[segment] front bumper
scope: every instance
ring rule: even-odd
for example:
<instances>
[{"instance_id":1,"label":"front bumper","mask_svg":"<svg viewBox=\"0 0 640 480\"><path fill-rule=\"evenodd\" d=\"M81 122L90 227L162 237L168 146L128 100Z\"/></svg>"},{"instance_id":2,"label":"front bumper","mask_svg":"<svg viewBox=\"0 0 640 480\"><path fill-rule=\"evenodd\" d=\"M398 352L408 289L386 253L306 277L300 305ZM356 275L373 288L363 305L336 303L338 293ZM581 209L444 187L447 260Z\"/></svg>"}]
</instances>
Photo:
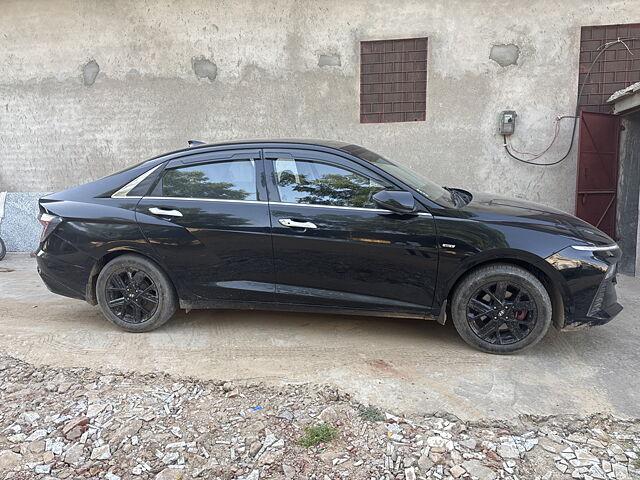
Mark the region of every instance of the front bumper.
<instances>
[{"instance_id":1,"label":"front bumper","mask_svg":"<svg viewBox=\"0 0 640 480\"><path fill-rule=\"evenodd\" d=\"M616 288L616 269L621 256L620 249L601 251L582 251L569 247L545 259L558 271L562 278L563 299L565 308L564 317L564 324L560 326L561 330L575 330L605 324L612 320L623 308L617 301Z\"/></svg>"}]
</instances>

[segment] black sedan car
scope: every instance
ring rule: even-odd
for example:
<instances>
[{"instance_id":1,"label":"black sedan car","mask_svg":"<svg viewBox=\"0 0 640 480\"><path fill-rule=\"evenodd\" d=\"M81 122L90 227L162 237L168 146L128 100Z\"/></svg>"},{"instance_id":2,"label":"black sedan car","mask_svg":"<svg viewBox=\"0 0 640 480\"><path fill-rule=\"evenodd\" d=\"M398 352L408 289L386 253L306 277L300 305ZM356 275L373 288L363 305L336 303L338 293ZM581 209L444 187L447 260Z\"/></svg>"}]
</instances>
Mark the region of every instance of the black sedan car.
<instances>
[{"instance_id":1,"label":"black sedan car","mask_svg":"<svg viewBox=\"0 0 640 480\"><path fill-rule=\"evenodd\" d=\"M106 318L127 331L143 333L167 322L177 309L222 308L296 310L431 319L443 324L450 318L464 340L482 351L508 354L530 346L541 340L551 325L566 330L608 323L622 308L615 299L616 266L622 252L613 240L594 227L570 215L534 203L439 186L365 148L351 144L328 141L264 140L200 145L162 155L105 178L41 198L39 205L43 230L37 257L39 274L52 292L98 304Z\"/></svg>"}]
</instances>

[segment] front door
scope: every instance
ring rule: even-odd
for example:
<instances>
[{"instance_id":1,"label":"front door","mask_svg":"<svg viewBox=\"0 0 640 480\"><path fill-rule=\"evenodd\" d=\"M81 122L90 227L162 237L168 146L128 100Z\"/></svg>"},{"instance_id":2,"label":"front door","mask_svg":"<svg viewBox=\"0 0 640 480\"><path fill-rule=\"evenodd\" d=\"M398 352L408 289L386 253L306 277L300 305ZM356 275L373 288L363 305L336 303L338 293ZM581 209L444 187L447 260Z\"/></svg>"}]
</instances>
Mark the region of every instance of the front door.
<instances>
[{"instance_id":1,"label":"front door","mask_svg":"<svg viewBox=\"0 0 640 480\"><path fill-rule=\"evenodd\" d=\"M618 155L620 120L618 116L599 113L582 112L580 119L577 182L576 195L576 216L590 223L615 239L616 235L616 207L618 176Z\"/></svg>"},{"instance_id":2,"label":"front door","mask_svg":"<svg viewBox=\"0 0 640 480\"><path fill-rule=\"evenodd\" d=\"M425 208L419 214L401 215L377 208L371 197L381 189L398 189L395 185L351 160L327 153L302 150L275 150L265 150L276 275L276 300L289 303L330 306L349 309L363 309L423 315L430 309L434 291L437 265L437 247L434 220Z\"/></svg>"},{"instance_id":3,"label":"front door","mask_svg":"<svg viewBox=\"0 0 640 480\"><path fill-rule=\"evenodd\" d=\"M160 180L148 197L143 197L137 207L137 219L147 238L159 257L185 287L203 300L249 301L272 301L275 287L269 213L266 192L262 182L263 166L259 150L231 151L200 154L172 160L162 173Z\"/></svg>"}]
</instances>

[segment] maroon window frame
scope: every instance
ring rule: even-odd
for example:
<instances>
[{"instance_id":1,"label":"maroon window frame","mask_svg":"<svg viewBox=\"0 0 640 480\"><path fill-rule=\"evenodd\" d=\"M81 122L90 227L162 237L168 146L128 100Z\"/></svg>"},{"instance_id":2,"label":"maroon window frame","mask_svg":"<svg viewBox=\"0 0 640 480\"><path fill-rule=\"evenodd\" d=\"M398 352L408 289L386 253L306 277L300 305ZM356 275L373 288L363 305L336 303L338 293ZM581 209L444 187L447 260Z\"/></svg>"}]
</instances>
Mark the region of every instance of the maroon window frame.
<instances>
[{"instance_id":1,"label":"maroon window frame","mask_svg":"<svg viewBox=\"0 0 640 480\"><path fill-rule=\"evenodd\" d=\"M426 116L427 56L428 38L418 38L372 41L361 41L360 102L360 123L375 123L424 121Z\"/></svg>"},{"instance_id":2,"label":"maroon window frame","mask_svg":"<svg viewBox=\"0 0 640 480\"><path fill-rule=\"evenodd\" d=\"M627 46L619 43L610 47L604 52L593 66L582 95L579 99L580 110L591 112L610 113L613 107L605 102L614 93L640 80L640 40L630 40L625 42ZM608 42L628 38L640 38L640 23L626 24L582 27L581 31L578 92L582 86L589 67L600 51L599 47ZM627 47L633 54L629 54Z\"/></svg>"}]
</instances>

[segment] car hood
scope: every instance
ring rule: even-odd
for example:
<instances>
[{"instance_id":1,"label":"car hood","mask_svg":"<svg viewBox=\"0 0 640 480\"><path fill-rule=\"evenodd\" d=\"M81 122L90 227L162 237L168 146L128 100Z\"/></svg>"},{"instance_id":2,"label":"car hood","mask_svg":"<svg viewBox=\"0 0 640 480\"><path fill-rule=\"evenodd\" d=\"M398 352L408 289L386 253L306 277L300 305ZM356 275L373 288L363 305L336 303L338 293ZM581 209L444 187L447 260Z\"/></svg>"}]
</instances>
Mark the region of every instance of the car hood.
<instances>
[{"instance_id":1,"label":"car hood","mask_svg":"<svg viewBox=\"0 0 640 480\"><path fill-rule=\"evenodd\" d=\"M501 197L490 194L473 192L471 202L458 209L473 216L478 215L482 216L483 220L506 224L512 223L522 227L538 230L544 230L557 234L564 234L593 245L607 245L615 243L609 236L592 225L574 216L553 208L524 200Z\"/></svg>"}]
</instances>

